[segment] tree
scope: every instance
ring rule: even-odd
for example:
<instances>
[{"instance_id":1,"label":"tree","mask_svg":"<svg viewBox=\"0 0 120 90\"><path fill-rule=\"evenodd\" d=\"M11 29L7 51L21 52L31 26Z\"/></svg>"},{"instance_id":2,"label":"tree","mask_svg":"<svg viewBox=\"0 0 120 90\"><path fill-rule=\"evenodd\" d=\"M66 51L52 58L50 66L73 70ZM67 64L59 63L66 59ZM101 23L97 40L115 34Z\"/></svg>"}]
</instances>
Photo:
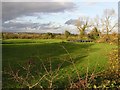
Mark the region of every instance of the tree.
<instances>
[{"instance_id":1,"label":"tree","mask_svg":"<svg viewBox=\"0 0 120 90\"><path fill-rule=\"evenodd\" d=\"M47 38L52 39L53 39L55 35L52 33L49 32L46 34Z\"/></svg>"},{"instance_id":2,"label":"tree","mask_svg":"<svg viewBox=\"0 0 120 90\"><path fill-rule=\"evenodd\" d=\"M106 33L107 37L108 40L109 38L109 33L113 31L113 30L117 25L117 20L115 18L115 10L113 9L105 9L104 12L103 16L101 20L102 26L103 27L102 30L103 28L102 32L105 33Z\"/></svg>"},{"instance_id":3,"label":"tree","mask_svg":"<svg viewBox=\"0 0 120 90\"><path fill-rule=\"evenodd\" d=\"M75 25L76 26L77 26L78 31L79 29L80 34L80 38L83 38L85 35L85 31L89 26L88 22L89 18L87 17L80 17L77 21Z\"/></svg>"},{"instance_id":4,"label":"tree","mask_svg":"<svg viewBox=\"0 0 120 90\"><path fill-rule=\"evenodd\" d=\"M64 33L66 38L67 38L72 34L70 32L66 30L65 33Z\"/></svg>"}]
</instances>

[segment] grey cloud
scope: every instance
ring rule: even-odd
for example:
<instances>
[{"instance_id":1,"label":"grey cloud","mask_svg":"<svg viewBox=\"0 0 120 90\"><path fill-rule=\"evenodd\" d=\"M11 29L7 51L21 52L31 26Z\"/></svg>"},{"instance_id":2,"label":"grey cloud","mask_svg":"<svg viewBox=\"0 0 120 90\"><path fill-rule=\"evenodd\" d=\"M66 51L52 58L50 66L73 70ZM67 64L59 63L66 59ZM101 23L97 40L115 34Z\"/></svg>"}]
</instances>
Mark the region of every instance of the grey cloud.
<instances>
[{"instance_id":1,"label":"grey cloud","mask_svg":"<svg viewBox=\"0 0 120 90\"><path fill-rule=\"evenodd\" d=\"M44 26L39 28L42 30L53 29L60 29L62 27L58 26L56 27L52 27L46 26L46 27Z\"/></svg>"},{"instance_id":2,"label":"grey cloud","mask_svg":"<svg viewBox=\"0 0 120 90\"><path fill-rule=\"evenodd\" d=\"M65 24L70 25L75 25L77 23L78 19L71 19L67 21L66 20ZM80 20L79 18L80 22L80 23L84 24L85 23L84 20Z\"/></svg>"},{"instance_id":3,"label":"grey cloud","mask_svg":"<svg viewBox=\"0 0 120 90\"><path fill-rule=\"evenodd\" d=\"M28 23L16 23L10 22L8 23L4 23L2 26L6 28L14 27L15 28L22 28L29 27L37 25L38 24L32 23L34 24Z\"/></svg>"},{"instance_id":4,"label":"grey cloud","mask_svg":"<svg viewBox=\"0 0 120 90\"><path fill-rule=\"evenodd\" d=\"M67 2L63 4L58 2L2 2L2 16L3 22L6 21L17 18L18 17L29 15L34 15L36 13L53 13L62 12L66 10L70 10L74 8L75 4L74 6L74 3L70 2Z\"/></svg>"},{"instance_id":5,"label":"grey cloud","mask_svg":"<svg viewBox=\"0 0 120 90\"><path fill-rule=\"evenodd\" d=\"M78 19L71 19L67 21L66 20L65 24L70 25L75 25L77 20Z\"/></svg>"},{"instance_id":6,"label":"grey cloud","mask_svg":"<svg viewBox=\"0 0 120 90\"><path fill-rule=\"evenodd\" d=\"M58 29L62 27L62 26L59 25L59 26L52 25L54 24L50 22L45 24L40 24L40 29L46 30L47 29Z\"/></svg>"},{"instance_id":7,"label":"grey cloud","mask_svg":"<svg viewBox=\"0 0 120 90\"><path fill-rule=\"evenodd\" d=\"M2 28L3 30L3 32L29 32L44 33L48 32L57 33L64 33L64 31L66 27L59 25L55 25L55 23L53 22L45 23L39 24L41 23L30 23L30 22L26 24L26 23L11 22L7 22L9 23L4 23ZM70 26L69 25L69 29L71 33L76 33L76 29L74 27Z\"/></svg>"},{"instance_id":8,"label":"grey cloud","mask_svg":"<svg viewBox=\"0 0 120 90\"><path fill-rule=\"evenodd\" d=\"M48 0L2 0L2 2L44 2L42 1L46 2L44 1L48 2Z\"/></svg>"},{"instance_id":9,"label":"grey cloud","mask_svg":"<svg viewBox=\"0 0 120 90\"><path fill-rule=\"evenodd\" d=\"M52 25L54 24L50 22L48 23L42 23L44 24L36 23L21 23L11 22L7 22L9 23L5 23L1 26L3 26L3 31L8 32L19 32L20 30L20 33L22 29L23 31L23 29L27 31L27 30L32 29L30 30L41 30L54 29L60 29L61 28L60 24L59 26ZM29 29L28 29L28 28L29 28Z\"/></svg>"}]
</instances>

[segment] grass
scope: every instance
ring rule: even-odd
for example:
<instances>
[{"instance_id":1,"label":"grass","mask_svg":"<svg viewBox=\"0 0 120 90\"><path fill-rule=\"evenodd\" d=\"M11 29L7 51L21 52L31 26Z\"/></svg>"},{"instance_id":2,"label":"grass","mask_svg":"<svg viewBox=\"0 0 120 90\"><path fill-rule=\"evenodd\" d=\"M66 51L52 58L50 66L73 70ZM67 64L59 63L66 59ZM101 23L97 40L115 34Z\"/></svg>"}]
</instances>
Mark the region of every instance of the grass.
<instances>
[{"instance_id":1,"label":"grass","mask_svg":"<svg viewBox=\"0 0 120 90\"><path fill-rule=\"evenodd\" d=\"M26 44L26 43L28 44L29 43L31 44L31 43L54 43L55 42L56 43L56 42L60 42L63 41L63 40L60 39L7 39L2 41L3 44L20 44L21 43L21 44ZM64 41L65 41L65 40Z\"/></svg>"},{"instance_id":2,"label":"grass","mask_svg":"<svg viewBox=\"0 0 120 90\"><path fill-rule=\"evenodd\" d=\"M2 55L3 65L3 69L8 67L9 64L13 66L12 67L15 69L20 67L19 66L18 64L24 64L27 60L31 58L36 62L37 62L36 65L39 69L41 65L41 59L43 63L44 62L47 68L49 67L49 60L51 60L52 64L52 69L53 71L56 70L58 65L62 63L64 63L63 64L59 72L59 76L57 77L61 77L60 79L56 80L55 81L55 85L58 87L65 87L68 83L67 76L68 72L69 74L73 80L73 81L77 81L78 79L76 75L76 73L73 67L68 61L70 60L70 56L72 57L72 58L75 62L76 67L78 70L81 76L85 77L84 76L86 72L86 68L88 67L89 74L90 72L91 74L94 70L96 74L98 72L99 72L103 70L107 67L108 54L111 50L112 48L116 48L116 46L114 45L110 45L106 43L79 43L73 42L75 43L66 42L62 42L62 40L57 40L51 39L43 40L33 40L23 39L25 40L19 39L13 39L8 40L3 40L2 50L3 48ZM7 78L3 76L3 86L6 87L15 87L15 86L15 85L10 84ZM66 49L69 53L70 55L69 57L65 50ZM40 72L44 73L44 71L42 68ZM40 59L36 58L39 56ZM18 87L20 86L16 86L17 88ZM65 47L65 49L64 48L62 47ZM45 86L47 85L42 85ZM67 74L66 72L67 70Z\"/></svg>"}]
</instances>

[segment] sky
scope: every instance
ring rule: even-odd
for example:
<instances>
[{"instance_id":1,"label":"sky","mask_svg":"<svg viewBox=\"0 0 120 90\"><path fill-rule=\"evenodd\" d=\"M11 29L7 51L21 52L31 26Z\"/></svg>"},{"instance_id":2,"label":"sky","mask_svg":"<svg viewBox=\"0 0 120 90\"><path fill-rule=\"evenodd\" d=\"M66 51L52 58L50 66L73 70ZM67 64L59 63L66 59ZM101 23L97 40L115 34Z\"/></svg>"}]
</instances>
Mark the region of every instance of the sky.
<instances>
[{"instance_id":1,"label":"sky","mask_svg":"<svg viewBox=\"0 0 120 90\"><path fill-rule=\"evenodd\" d=\"M51 2L46 1L48 0L44 0L44 2L41 0L40 1L42 2L36 2L31 0L31 2L27 0L24 0L22 1L24 2L18 2L22 0L5 0L3 1L2 2L2 31L5 32L26 32L45 33L49 32L54 33L64 33L65 30L67 30L75 34L79 32L74 24L76 20L80 17L86 16L87 17L93 18L97 16L99 16L101 19L103 15L103 11L106 9L114 9L116 13L116 17L118 13L118 4L117 0L113 2L89 2L86 0L85 0L86 2L75 0L77 1L69 0L51 0Z\"/></svg>"}]
</instances>

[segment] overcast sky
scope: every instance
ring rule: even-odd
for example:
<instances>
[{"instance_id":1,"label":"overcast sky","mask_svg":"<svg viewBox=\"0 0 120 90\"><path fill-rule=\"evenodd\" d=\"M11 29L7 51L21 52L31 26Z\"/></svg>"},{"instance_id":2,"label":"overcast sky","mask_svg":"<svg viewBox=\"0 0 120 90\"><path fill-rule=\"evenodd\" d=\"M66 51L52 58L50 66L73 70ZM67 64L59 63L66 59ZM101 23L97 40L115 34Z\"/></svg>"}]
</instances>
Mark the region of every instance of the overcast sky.
<instances>
[{"instance_id":1,"label":"overcast sky","mask_svg":"<svg viewBox=\"0 0 120 90\"><path fill-rule=\"evenodd\" d=\"M51 0L55 2L6 2L11 0L5 0L6 1L2 2L2 28L3 32L33 32L44 33L48 32L57 33L65 33L63 32L67 29L68 30L72 33L78 33L78 31L74 25L71 24L74 23L75 20L82 16L87 16L91 18L95 17L97 15L100 17L102 17L103 11L105 9L113 9L117 12L115 13L118 14L118 2L72 2L74 1L68 2L62 2L65 0ZM17 0L16 1L21 1L23 0ZM29 0L25 0L23 1L28 1ZM15 0L13 0L11 1L15 1ZM71 0L66 0L69 1Z\"/></svg>"}]
</instances>

